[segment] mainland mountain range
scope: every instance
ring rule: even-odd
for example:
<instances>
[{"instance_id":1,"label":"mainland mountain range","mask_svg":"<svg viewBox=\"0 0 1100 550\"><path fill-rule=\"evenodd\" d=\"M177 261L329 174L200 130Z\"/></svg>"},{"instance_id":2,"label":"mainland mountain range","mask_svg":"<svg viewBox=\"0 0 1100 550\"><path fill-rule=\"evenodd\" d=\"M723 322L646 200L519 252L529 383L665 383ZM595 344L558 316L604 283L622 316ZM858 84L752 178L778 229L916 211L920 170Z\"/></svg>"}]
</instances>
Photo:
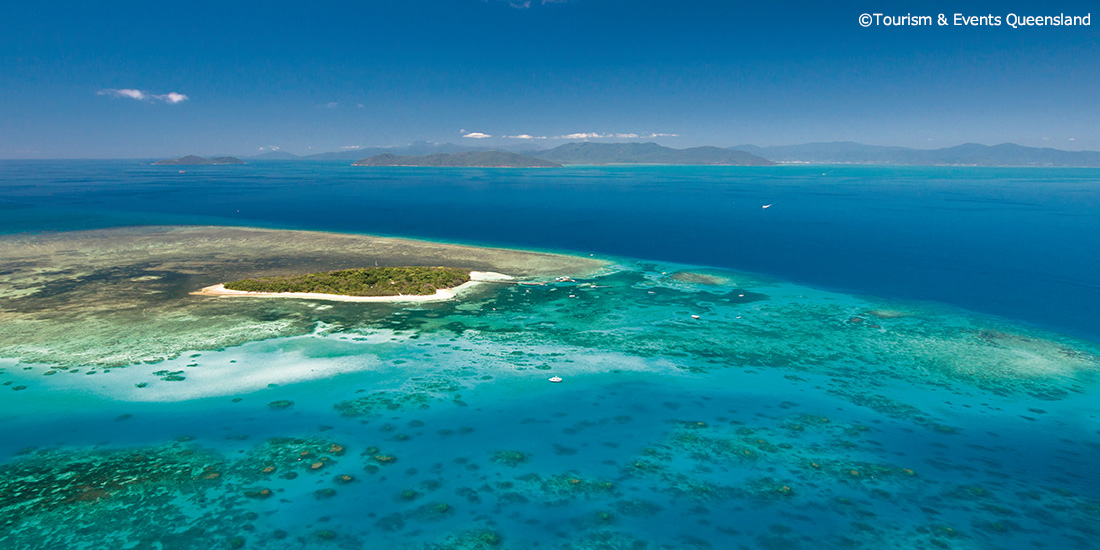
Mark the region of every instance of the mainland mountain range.
<instances>
[{"instance_id":1,"label":"mainland mountain range","mask_svg":"<svg viewBox=\"0 0 1100 550\"><path fill-rule=\"evenodd\" d=\"M1006 143L990 146L972 143L937 149L917 149L904 147L867 145L851 142L828 142L786 146L757 147L749 144L733 147L780 163L802 163L928 165L1017 166L1063 166L1100 167L1100 151L1069 151L1050 148L1027 147L1012 143Z\"/></svg>"},{"instance_id":2,"label":"mainland mountain range","mask_svg":"<svg viewBox=\"0 0 1100 550\"><path fill-rule=\"evenodd\" d=\"M1024 146L1008 143L991 146L971 143L938 149L919 149L904 147L868 145L851 142L828 142L797 145L760 147L751 144L725 148L708 146L676 149L649 142L608 143L598 142L575 142L538 150L515 147L508 151L493 148L431 143L420 141L401 147L356 148L345 151L298 156L280 150L244 158L250 161L298 160L349 161L361 166L473 166L496 167L549 167L574 164L655 164L762 166L793 163L911 165L1100 167L1100 151L1072 151Z\"/></svg>"}]
</instances>

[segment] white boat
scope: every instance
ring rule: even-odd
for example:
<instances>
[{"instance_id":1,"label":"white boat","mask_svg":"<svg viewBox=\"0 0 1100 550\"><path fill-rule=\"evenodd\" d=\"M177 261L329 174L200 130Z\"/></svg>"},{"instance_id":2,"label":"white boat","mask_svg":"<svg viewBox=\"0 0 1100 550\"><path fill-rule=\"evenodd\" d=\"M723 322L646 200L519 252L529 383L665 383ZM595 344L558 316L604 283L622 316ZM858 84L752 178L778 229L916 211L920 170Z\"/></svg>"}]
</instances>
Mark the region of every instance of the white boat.
<instances>
[{"instance_id":1,"label":"white boat","mask_svg":"<svg viewBox=\"0 0 1100 550\"><path fill-rule=\"evenodd\" d=\"M554 376L548 379L552 383L559 383L563 381L564 380L560 377L558 376Z\"/></svg>"}]
</instances>

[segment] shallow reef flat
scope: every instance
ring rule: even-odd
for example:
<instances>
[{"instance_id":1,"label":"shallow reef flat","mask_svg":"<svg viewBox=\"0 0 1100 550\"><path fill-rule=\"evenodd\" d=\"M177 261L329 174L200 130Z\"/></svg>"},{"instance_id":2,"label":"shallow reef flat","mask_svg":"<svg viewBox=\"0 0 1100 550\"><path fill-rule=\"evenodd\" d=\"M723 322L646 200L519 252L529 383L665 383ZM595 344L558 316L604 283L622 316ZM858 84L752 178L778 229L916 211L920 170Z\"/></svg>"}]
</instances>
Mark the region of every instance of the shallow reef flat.
<instances>
[{"instance_id":1,"label":"shallow reef flat","mask_svg":"<svg viewBox=\"0 0 1100 550\"><path fill-rule=\"evenodd\" d=\"M825 376L831 384L823 390L871 409L912 420L930 429L946 429L904 398L888 397L882 387L908 385L1055 401L1083 395L1100 372L1100 352L1095 344L935 304L900 303L815 289L744 273L687 271L684 267L622 261L614 264L581 259L572 265L576 271L589 268L591 275L542 285L491 285L454 302L409 306L290 300L231 301L179 295L192 285L184 281L168 282L144 269L131 276L83 279L72 274L54 274L66 281L48 297L49 281L34 294L7 302L0 357L18 362L0 370L1 383L33 394L36 390L77 391L127 400L183 400L262 389L267 383L285 383L358 371L385 372L399 378L407 371L446 377L472 369L488 378L538 371L567 377L616 370L671 375L698 375L727 370L780 370L791 376ZM134 286L133 279L157 278ZM528 276L544 273L529 267Z\"/></svg>"},{"instance_id":2,"label":"shallow reef flat","mask_svg":"<svg viewBox=\"0 0 1100 550\"><path fill-rule=\"evenodd\" d=\"M396 548L400 549L543 548L579 549L636 548L1009 548L1039 545L1087 549L1100 531L1100 499L1088 466L1098 444L1041 435L1012 434L1012 421L954 417L964 435L918 430L909 421L870 411L827 395L808 395L814 383L764 375L649 379L634 372L592 376L573 389L536 380L477 386L433 377L414 381L408 389L427 396L376 402L377 408L350 415L330 402L337 391L316 381L307 386L275 388L203 405L208 415L190 424L168 421L168 414L204 414L197 409L144 410L103 422L96 437L107 437L108 428L157 434L161 441L127 445L68 445L26 449L0 465L0 544L20 548L162 547L167 548ZM346 395L371 389L366 379L344 379ZM754 393L729 389L753 381Z\"/></svg>"},{"instance_id":3,"label":"shallow reef flat","mask_svg":"<svg viewBox=\"0 0 1100 550\"><path fill-rule=\"evenodd\" d=\"M607 263L582 257L389 238L332 233L207 226L162 226L41 234L0 236L0 356L84 366L118 366L173 357L187 348L212 349L261 338L309 333L314 320L301 315L301 307L268 302L247 304L191 296L187 293L222 282L247 278L379 265L435 265L499 272L522 278L592 275Z\"/></svg>"},{"instance_id":4,"label":"shallow reef flat","mask_svg":"<svg viewBox=\"0 0 1100 550\"><path fill-rule=\"evenodd\" d=\"M823 548L876 549L1092 548L1100 533L1100 481L1093 460L1100 451L1100 350L1095 343L941 305L847 295L746 273L630 260L594 261L494 269L528 278L573 275L544 285L489 285L456 301L416 305L365 304L295 300L262 303L188 298L186 288L257 267L237 264L229 247L215 260L126 269L127 276L88 275L92 269L16 267L23 295L3 311L45 335L4 331L0 360L0 546L26 548L194 548L602 549ZM263 269L296 269L326 255L304 249ZM111 295L118 290L127 309L111 311ZM77 318L51 310L74 312L87 303L92 314ZM30 286L33 269L44 269L37 287ZM109 271L109 256L93 264Z\"/></svg>"}]
</instances>

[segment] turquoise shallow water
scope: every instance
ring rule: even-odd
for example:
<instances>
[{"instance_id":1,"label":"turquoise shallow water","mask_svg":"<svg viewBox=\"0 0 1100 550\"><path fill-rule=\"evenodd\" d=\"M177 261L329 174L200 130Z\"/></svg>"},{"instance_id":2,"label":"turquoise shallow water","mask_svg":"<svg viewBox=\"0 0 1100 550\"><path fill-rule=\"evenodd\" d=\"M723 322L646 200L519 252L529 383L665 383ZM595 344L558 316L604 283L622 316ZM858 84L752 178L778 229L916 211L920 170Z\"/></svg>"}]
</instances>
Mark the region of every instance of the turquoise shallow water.
<instances>
[{"instance_id":1,"label":"turquoise shallow water","mask_svg":"<svg viewBox=\"0 0 1100 550\"><path fill-rule=\"evenodd\" d=\"M167 362L44 377L41 365L6 364L2 378L27 388L7 395L3 454L20 454L5 467L7 542L32 547L103 547L102 536L120 545L291 547L591 548L696 547L1013 548L1035 546L1088 548L1100 521L1100 488L1094 468L1100 417L1095 399L1098 358L1090 345L948 308L855 298L733 272L708 271L708 284L684 283L683 266L623 263L608 276L546 288L496 287L456 303L394 309L391 322L356 321L358 304L337 304L318 313L324 324L315 334L255 342L218 351L196 351ZM121 529L111 517L142 510ZM996 373L979 368L989 359L1001 362Z\"/></svg>"},{"instance_id":2,"label":"turquoise shallow water","mask_svg":"<svg viewBox=\"0 0 1100 550\"><path fill-rule=\"evenodd\" d=\"M996 317L941 303L836 291L742 271L613 256L614 268L594 278L540 287L492 286L452 302L413 307L290 301L256 315L256 325L289 315L313 327L302 334L213 349L197 346L171 360L118 367L0 360L0 419L0 546L23 548L1093 548L1100 533L1100 477L1094 466L1100 448L1099 351L1094 341L1064 335L1027 319Z\"/></svg>"}]
</instances>

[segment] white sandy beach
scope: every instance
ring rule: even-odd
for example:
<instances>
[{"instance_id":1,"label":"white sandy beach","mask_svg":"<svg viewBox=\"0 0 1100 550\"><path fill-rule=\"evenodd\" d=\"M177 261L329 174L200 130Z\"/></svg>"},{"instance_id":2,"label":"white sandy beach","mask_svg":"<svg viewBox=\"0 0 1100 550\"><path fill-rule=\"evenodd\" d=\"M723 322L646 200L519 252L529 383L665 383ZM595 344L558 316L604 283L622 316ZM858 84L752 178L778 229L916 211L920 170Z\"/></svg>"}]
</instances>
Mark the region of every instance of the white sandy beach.
<instances>
[{"instance_id":1,"label":"white sandy beach","mask_svg":"<svg viewBox=\"0 0 1100 550\"><path fill-rule=\"evenodd\" d=\"M273 298L291 298L349 302L425 302L449 300L483 282L510 281L512 277L501 273L472 271L468 282L453 288L439 289L433 294L429 295L364 296L353 296L318 293L277 293L242 291L227 289L221 284L205 287L190 294L200 296L239 296Z\"/></svg>"}]
</instances>

